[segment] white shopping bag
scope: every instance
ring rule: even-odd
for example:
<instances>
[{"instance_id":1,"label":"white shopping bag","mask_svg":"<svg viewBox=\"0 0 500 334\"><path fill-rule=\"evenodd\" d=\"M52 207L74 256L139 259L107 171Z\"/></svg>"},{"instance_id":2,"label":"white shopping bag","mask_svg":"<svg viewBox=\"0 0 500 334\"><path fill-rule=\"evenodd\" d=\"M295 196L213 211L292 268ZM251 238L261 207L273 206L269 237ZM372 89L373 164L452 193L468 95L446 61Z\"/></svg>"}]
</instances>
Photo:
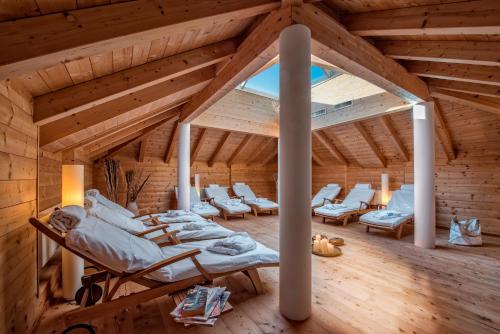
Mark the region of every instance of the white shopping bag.
<instances>
[{"instance_id":1,"label":"white shopping bag","mask_svg":"<svg viewBox=\"0 0 500 334\"><path fill-rule=\"evenodd\" d=\"M474 246L478 246L482 245L481 231L481 227L479 222L477 218L466 219L461 221L458 221L457 217L454 217L451 222L450 229L449 243L459 245Z\"/></svg>"}]
</instances>

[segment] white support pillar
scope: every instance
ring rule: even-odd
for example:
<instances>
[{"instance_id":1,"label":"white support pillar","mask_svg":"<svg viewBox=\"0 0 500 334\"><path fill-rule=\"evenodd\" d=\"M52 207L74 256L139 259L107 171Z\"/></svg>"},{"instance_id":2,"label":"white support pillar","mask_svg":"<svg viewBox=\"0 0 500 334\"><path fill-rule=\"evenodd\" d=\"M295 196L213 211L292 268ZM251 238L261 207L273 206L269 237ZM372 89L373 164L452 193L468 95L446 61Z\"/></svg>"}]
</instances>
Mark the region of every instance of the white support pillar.
<instances>
[{"instance_id":1,"label":"white support pillar","mask_svg":"<svg viewBox=\"0 0 500 334\"><path fill-rule=\"evenodd\" d=\"M434 115L434 102L424 102L414 105L413 110L414 136L414 173L415 195L414 210L415 214L414 233L414 242L415 246L425 248L435 248L435 221L436 217L435 206L434 173L435 156L434 137L435 130Z\"/></svg>"},{"instance_id":2,"label":"white support pillar","mask_svg":"<svg viewBox=\"0 0 500 334\"><path fill-rule=\"evenodd\" d=\"M177 172L178 176L178 197L177 201L178 205L178 209L186 210L190 210L190 123L179 123L178 142L178 168Z\"/></svg>"},{"instance_id":3,"label":"white support pillar","mask_svg":"<svg viewBox=\"0 0 500 334\"><path fill-rule=\"evenodd\" d=\"M311 182L312 175L311 158L311 84L310 79L311 35L310 30L306 26L297 24L287 27L281 32L279 41L280 75L280 113L279 146L280 246L280 311L286 317L292 320L301 321L306 319L310 316L312 303L311 288Z\"/></svg>"}]
</instances>

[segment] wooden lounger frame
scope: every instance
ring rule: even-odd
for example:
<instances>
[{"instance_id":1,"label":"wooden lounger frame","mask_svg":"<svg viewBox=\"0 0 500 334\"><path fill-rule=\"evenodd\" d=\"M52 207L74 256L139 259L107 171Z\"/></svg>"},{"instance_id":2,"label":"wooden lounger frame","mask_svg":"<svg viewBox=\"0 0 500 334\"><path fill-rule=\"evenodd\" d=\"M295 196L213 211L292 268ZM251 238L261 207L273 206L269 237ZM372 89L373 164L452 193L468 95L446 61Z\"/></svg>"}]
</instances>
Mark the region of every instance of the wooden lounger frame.
<instances>
[{"instance_id":1,"label":"wooden lounger frame","mask_svg":"<svg viewBox=\"0 0 500 334\"><path fill-rule=\"evenodd\" d=\"M370 229L370 228L383 230L395 232L396 233L396 237L397 239L401 239L402 237L405 225L408 224L413 223L414 219L414 215L406 219L397 226L393 227L385 226L380 225L362 221L359 221L360 224L366 225L366 232L368 233ZM379 206L379 211L382 207L386 207L384 206Z\"/></svg>"},{"instance_id":2,"label":"wooden lounger frame","mask_svg":"<svg viewBox=\"0 0 500 334\"><path fill-rule=\"evenodd\" d=\"M254 216L258 216L258 213L268 213L271 215L273 215L276 211L276 214L278 214L279 208L268 209L262 208L255 204L247 203L245 201L245 197L243 196L236 196L236 198L240 198L244 204L250 206L254 215Z\"/></svg>"},{"instance_id":3,"label":"wooden lounger frame","mask_svg":"<svg viewBox=\"0 0 500 334\"><path fill-rule=\"evenodd\" d=\"M239 217L241 216L244 220L246 212L238 213L231 213L222 207L217 205L215 202L215 198L213 198L213 197L208 199L210 204L214 206L218 209L220 210L220 216L224 218L224 220L228 220L229 217ZM234 197L229 197L232 199L239 198L241 198L236 196Z\"/></svg>"},{"instance_id":4,"label":"wooden lounger frame","mask_svg":"<svg viewBox=\"0 0 500 334\"><path fill-rule=\"evenodd\" d=\"M251 266L242 269L218 273L208 273L195 257L202 252L198 249L194 249L163 260L148 267L133 273L119 272L79 251L69 248L66 244L65 236L49 225L49 215L39 219L33 217L28 220L36 229L66 249L97 267L99 271L82 277L82 284L85 289L80 308L68 312L64 315L65 325L89 321L98 317L115 313L124 308L157 298L166 294L171 294L191 287L197 284L211 283L214 279L242 271L250 279L257 294L263 293L263 287L257 269L265 267L277 267L280 263L271 263L263 265ZM187 279L170 283L159 282L146 277L146 275L161 268L185 259L190 259L201 274ZM94 284L104 282L104 289L102 302L85 308L89 295L90 287ZM143 286L145 290L139 292L121 296L115 296L120 286L128 282L133 282ZM158 229L164 228L158 225ZM115 283L110 282L114 279Z\"/></svg>"},{"instance_id":5,"label":"wooden lounger frame","mask_svg":"<svg viewBox=\"0 0 500 334\"><path fill-rule=\"evenodd\" d=\"M360 201L360 205L358 209L350 211L347 212L339 216L335 217L330 216L317 213L315 213L318 217L322 217L322 223L326 223L327 220L334 221L341 221L345 227L348 223L350 218L358 216L374 210L374 209L370 208L370 204L366 202L362 201ZM341 202L338 198L333 203L337 203ZM363 205L367 206L365 207L367 208L363 209Z\"/></svg>"},{"instance_id":6,"label":"wooden lounger frame","mask_svg":"<svg viewBox=\"0 0 500 334\"><path fill-rule=\"evenodd\" d=\"M331 200L328 198L323 198L323 203L319 205L311 207L312 213L313 216L317 215L316 214L314 210L315 209L325 205L327 202L332 203L338 203L339 199L333 198L335 199Z\"/></svg>"}]
</instances>

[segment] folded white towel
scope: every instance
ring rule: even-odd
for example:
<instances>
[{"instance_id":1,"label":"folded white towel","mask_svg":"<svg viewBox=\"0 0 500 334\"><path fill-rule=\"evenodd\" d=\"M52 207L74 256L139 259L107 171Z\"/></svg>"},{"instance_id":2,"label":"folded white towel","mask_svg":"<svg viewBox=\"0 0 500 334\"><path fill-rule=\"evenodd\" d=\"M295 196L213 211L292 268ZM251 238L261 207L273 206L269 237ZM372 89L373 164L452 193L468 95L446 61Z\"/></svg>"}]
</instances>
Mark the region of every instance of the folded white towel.
<instances>
[{"instance_id":1,"label":"folded white towel","mask_svg":"<svg viewBox=\"0 0 500 334\"><path fill-rule=\"evenodd\" d=\"M201 209L205 209L209 207L210 205L208 203L204 202L200 202L200 203L193 204L193 208Z\"/></svg>"},{"instance_id":2,"label":"folded white towel","mask_svg":"<svg viewBox=\"0 0 500 334\"><path fill-rule=\"evenodd\" d=\"M241 200L239 199L230 199L228 200L224 201L225 205L230 206L239 206L241 204Z\"/></svg>"},{"instance_id":3,"label":"folded white towel","mask_svg":"<svg viewBox=\"0 0 500 334\"><path fill-rule=\"evenodd\" d=\"M170 210L163 214L167 217L177 217L187 215L191 215L191 213L189 211L185 210Z\"/></svg>"},{"instance_id":4,"label":"folded white towel","mask_svg":"<svg viewBox=\"0 0 500 334\"><path fill-rule=\"evenodd\" d=\"M207 221L206 223L200 223L196 222L184 224L181 229L181 230L190 231L201 230L209 228L213 228L213 227L217 226L217 224L210 222Z\"/></svg>"},{"instance_id":5,"label":"folded white towel","mask_svg":"<svg viewBox=\"0 0 500 334\"><path fill-rule=\"evenodd\" d=\"M342 204L326 204L324 207L329 210L335 210L343 208L346 208L346 206Z\"/></svg>"},{"instance_id":6,"label":"folded white towel","mask_svg":"<svg viewBox=\"0 0 500 334\"><path fill-rule=\"evenodd\" d=\"M61 210L57 210L52 213L50 217L50 223L54 228L63 233L67 232L75 227L86 217L86 213L85 209L80 206L71 205L69 206L64 206Z\"/></svg>"},{"instance_id":7,"label":"folded white towel","mask_svg":"<svg viewBox=\"0 0 500 334\"><path fill-rule=\"evenodd\" d=\"M396 211L380 210L382 211L376 212L374 213L374 217L375 216L379 219L385 220L383 219L389 219L398 217L402 216L400 215L402 214Z\"/></svg>"},{"instance_id":8,"label":"folded white towel","mask_svg":"<svg viewBox=\"0 0 500 334\"><path fill-rule=\"evenodd\" d=\"M97 198L90 196L85 196L84 201L84 208L88 211L92 210L96 208L97 208L98 202Z\"/></svg>"},{"instance_id":9,"label":"folded white towel","mask_svg":"<svg viewBox=\"0 0 500 334\"><path fill-rule=\"evenodd\" d=\"M234 256L240 254L248 252L255 249L257 246L256 242L245 232L239 232L231 235L223 239L216 241L210 246L207 247L207 250L216 253Z\"/></svg>"}]
</instances>

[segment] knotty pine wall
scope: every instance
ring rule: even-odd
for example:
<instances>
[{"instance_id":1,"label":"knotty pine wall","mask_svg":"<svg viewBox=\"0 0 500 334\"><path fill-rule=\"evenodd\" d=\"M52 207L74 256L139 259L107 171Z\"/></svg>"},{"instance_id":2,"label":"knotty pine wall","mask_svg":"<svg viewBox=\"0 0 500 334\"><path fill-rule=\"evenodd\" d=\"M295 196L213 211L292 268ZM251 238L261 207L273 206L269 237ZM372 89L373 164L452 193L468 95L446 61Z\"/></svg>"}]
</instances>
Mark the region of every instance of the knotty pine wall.
<instances>
[{"instance_id":1,"label":"knotty pine wall","mask_svg":"<svg viewBox=\"0 0 500 334\"><path fill-rule=\"evenodd\" d=\"M133 154L127 154L127 151L113 158L120 161L121 169L121 175L119 189L119 200L122 205L125 205L126 195L126 190L125 181L123 176L125 171L129 169L144 170L144 176L151 174L149 181L138 198L138 205L140 209L147 209L159 211L164 211L170 209L174 209L176 206L174 187L177 183L177 172L176 161L174 160L169 164L164 163L163 159L156 157L147 157L144 162L138 163ZM244 182L250 185L255 193L259 196L266 197L274 200L276 197L276 191L273 176L276 172L276 166L262 167L247 167L243 165L233 165L230 169L223 163L217 163L212 167L208 167L205 162L195 162L191 168L191 175L200 174L202 187L208 186L208 184L216 183L222 186L229 186L236 182ZM94 165L94 186L105 195L107 195L103 171L103 165L101 161Z\"/></svg>"},{"instance_id":2,"label":"knotty pine wall","mask_svg":"<svg viewBox=\"0 0 500 334\"><path fill-rule=\"evenodd\" d=\"M448 227L453 216L466 217L478 217L482 226L483 232L500 235L500 122L497 115L451 103L440 102L443 117L450 131L457 155L457 159L450 161L446 160L439 143L436 143L436 167L435 174L437 221L438 226ZM337 147L351 163L348 167L340 165L330 159L324 167L313 166L313 192L317 191L327 183L338 183L347 191L359 182L372 184L373 188L380 189L380 173L387 172L390 176L390 190L398 189L402 183L413 183L413 162L402 162L381 126L378 119L363 121L363 124L383 153L388 162L387 168L378 167L374 154L360 140L350 125L339 126L327 130ZM392 122L413 161L412 123L410 111L391 116ZM318 145L315 151L323 157L327 157Z\"/></svg>"}]
</instances>

